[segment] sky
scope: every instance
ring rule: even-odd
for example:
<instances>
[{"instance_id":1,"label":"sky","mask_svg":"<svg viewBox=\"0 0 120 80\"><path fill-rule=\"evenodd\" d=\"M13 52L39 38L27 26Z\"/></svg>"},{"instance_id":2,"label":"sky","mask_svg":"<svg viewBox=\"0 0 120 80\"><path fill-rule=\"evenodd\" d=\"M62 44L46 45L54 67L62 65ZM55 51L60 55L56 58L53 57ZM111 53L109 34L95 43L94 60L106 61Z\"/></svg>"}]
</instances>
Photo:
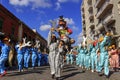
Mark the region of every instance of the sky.
<instances>
[{"instance_id":1,"label":"sky","mask_svg":"<svg viewBox=\"0 0 120 80\"><path fill-rule=\"evenodd\" d=\"M72 38L76 40L76 45L79 40L79 35L80 37L82 29L81 20L81 8L80 8L82 0L0 0L0 3L5 7L17 17L32 29L36 29L38 33L46 39L47 39L48 33L51 26L51 22L49 21L53 20L56 21L58 20L60 15L63 15L65 20L66 22L67 20L67 23L68 27L72 29L73 33L69 36Z\"/></svg>"}]
</instances>

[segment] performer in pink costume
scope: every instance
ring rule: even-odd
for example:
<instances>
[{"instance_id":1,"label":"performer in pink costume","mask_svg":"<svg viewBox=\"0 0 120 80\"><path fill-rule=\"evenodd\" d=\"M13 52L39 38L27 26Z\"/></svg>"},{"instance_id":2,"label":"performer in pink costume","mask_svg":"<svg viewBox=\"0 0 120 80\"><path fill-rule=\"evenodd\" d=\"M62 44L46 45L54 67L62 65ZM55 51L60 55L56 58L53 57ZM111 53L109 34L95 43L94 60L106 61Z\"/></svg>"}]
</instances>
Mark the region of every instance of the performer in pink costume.
<instances>
[{"instance_id":1,"label":"performer in pink costume","mask_svg":"<svg viewBox=\"0 0 120 80\"><path fill-rule=\"evenodd\" d=\"M115 72L119 67L119 55L117 50L115 46L116 45L112 45L112 49L110 53L111 53L111 57L110 62L111 66L114 70Z\"/></svg>"}]
</instances>

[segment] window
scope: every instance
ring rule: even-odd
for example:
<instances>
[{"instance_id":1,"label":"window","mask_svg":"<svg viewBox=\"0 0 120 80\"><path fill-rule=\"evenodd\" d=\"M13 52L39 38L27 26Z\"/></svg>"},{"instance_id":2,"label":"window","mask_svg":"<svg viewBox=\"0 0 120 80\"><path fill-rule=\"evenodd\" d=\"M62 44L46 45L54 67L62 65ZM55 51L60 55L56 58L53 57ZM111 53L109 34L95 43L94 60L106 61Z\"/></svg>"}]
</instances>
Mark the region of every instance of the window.
<instances>
[{"instance_id":1,"label":"window","mask_svg":"<svg viewBox=\"0 0 120 80\"><path fill-rule=\"evenodd\" d=\"M23 35L24 39L26 37L27 39L27 34L25 32Z\"/></svg>"},{"instance_id":2,"label":"window","mask_svg":"<svg viewBox=\"0 0 120 80\"><path fill-rule=\"evenodd\" d=\"M3 25L3 20L0 20L0 31L2 31Z\"/></svg>"},{"instance_id":3,"label":"window","mask_svg":"<svg viewBox=\"0 0 120 80\"><path fill-rule=\"evenodd\" d=\"M120 15L120 0L118 3L118 12Z\"/></svg>"},{"instance_id":4,"label":"window","mask_svg":"<svg viewBox=\"0 0 120 80\"><path fill-rule=\"evenodd\" d=\"M11 34L14 35L15 31L15 27L13 26L11 29Z\"/></svg>"}]
</instances>

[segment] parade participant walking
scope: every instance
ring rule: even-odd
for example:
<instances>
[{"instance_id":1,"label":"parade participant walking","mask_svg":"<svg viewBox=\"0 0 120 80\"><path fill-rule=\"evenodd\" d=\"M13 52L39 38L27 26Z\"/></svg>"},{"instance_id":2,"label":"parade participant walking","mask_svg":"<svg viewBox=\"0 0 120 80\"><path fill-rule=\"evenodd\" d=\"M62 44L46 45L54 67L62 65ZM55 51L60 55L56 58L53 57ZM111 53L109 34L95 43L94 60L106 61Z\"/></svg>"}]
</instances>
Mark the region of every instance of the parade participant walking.
<instances>
[{"instance_id":1,"label":"parade participant walking","mask_svg":"<svg viewBox=\"0 0 120 80\"><path fill-rule=\"evenodd\" d=\"M26 44L26 38L22 38L24 39L18 43L15 47L17 54L17 58L18 64L19 72L21 72L23 68L23 62L24 56L23 58L25 51L25 47L27 46L31 46L30 42L29 40Z\"/></svg>"},{"instance_id":2,"label":"parade participant walking","mask_svg":"<svg viewBox=\"0 0 120 80\"><path fill-rule=\"evenodd\" d=\"M62 61L63 57L62 59L63 49L64 45L63 47L64 41L60 40L58 47L58 52L56 53L55 62L55 72L56 80L59 80L60 76L60 72L62 63L63 59Z\"/></svg>"},{"instance_id":3,"label":"parade participant walking","mask_svg":"<svg viewBox=\"0 0 120 80\"><path fill-rule=\"evenodd\" d=\"M66 63L69 64L70 59L70 55L67 51L66 58Z\"/></svg>"},{"instance_id":4,"label":"parade participant walking","mask_svg":"<svg viewBox=\"0 0 120 80\"><path fill-rule=\"evenodd\" d=\"M9 57L8 61L9 63L9 67L12 68L13 64L13 59L15 52L14 45L15 44L11 43L10 48Z\"/></svg>"},{"instance_id":5,"label":"parade participant walking","mask_svg":"<svg viewBox=\"0 0 120 80\"><path fill-rule=\"evenodd\" d=\"M23 68L23 64L22 66L23 60L24 50L23 41L20 42L20 43L15 46L17 53L17 55L18 67L20 73Z\"/></svg>"},{"instance_id":6,"label":"parade participant walking","mask_svg":"<svg viewBox=\"0 0 120 80\"><path fill-rule=\"evenodd\" d=\"M51 36L50 41L51 41L49 45L48 43L49 49L49 61L50 67L52 78L56 77L55 76L55 59L57 51L57 40L55 34L47 35L50 37Z\"/></svg>"},{"instance_id":7,"label":"parade participant walking","mask_svg":"<svg viewBox=\"0 0 120 80\"><path fill-rule=\"evenodd\" d=\"M31 52L30 47L26 46L28 47L25 47L24 60L24 68L27 69L28 69L30 57L30 50Z\"/></svg>"},{"instance_id":8,"label":"parade participant walking","mask_svg":"<svg viewBox=\"0 0 120 80\"><path fill-rule=\"evenodd\" d=\"M40 50L39 48L37 54L38 52L37 56L38 54L38 66L41 66L41 59L42 55Z\"/></svg>"},{"instance_id":9,"label":"parade participant walking","mask_svg":"<svg viewBox=\"0 0 120 80\"><path fill-rule=\"evenodd\" d=\"M97 67L97 56L96 49L97 51L96 45L90 44L92 45L91 48L92 46L91 57L91 68L92 68L91 72L93 72L97 69L96 65Z\"/></svg>"},{"instance_id":10,"label":"parade participant walking","mask_svg":"<svg viewBox=\"0 0 120 80\"><path fill-rule=\"evenodd\" d=\"M36 62L37 56L37 49L34 44L31 49L32 57L32 68L35 69Z\"/></svg>"},{"instance_id":11,"label":"parade participant walking","mask_svg":"<svg viewBox=\"0 0 120 80\"><path fill-rule=\"evenodd\" d=\"M110 52L111 58L110 56L111 60L110 58L111 67L112 67L114 71L117 71L119 67L119 55L117 50L115 46L116 45L112 45L112 50Z\"/></svg>"},{"instance_id":12,"label":"parade participant walking","mask_svg":"<svg viewBox=\"0 0 120 80\"><path fill-rule=\"evenodd\" d=\"M77 66L78 64L81 68L81 62L80 64L81 60L80 62L81 58L81 56L80 49L81 51L82 42L78 45L77 52L78 50L77 60L76 58L77 62Z\"/></svg>"},{"instance_id":13,"label":"parade participant walking","mask_svg":"<svg viewBox=\"0 0 120 80\"><path fill-rule=\"evenodd\" d=\"M109 77L109 66L108 62L109 64L108 60L109 62L109 57L108 52L106 47L110 45L108 43L110 42L106 42L110 40L107 40L111 38L109 38L110 34L111 33L106 33L105 37L104 38L100 38L99 42L100 40L100 46L99 44L100 48L100 59L99 63L98 70L100 76L103 74L101 74L103 67L104 69L104 73L107 78Z\"/></svg>"},{"instance_id":14,"label":"parade participant walking","mask_svg":"<svg viewBox=\"0 0 120 80\"><path fill-rule=\"evenodd\" d=\"M84 48L82 44L80 51L80 55L81 53L80 58L80 68L81 66L83 70L84 66L85 58Z\"/></svg>"},{"instance_id":15,"label":"parade participant walking","mask_svg":"<svg viewBox=\"0 0 120 80\"><path fill-rule=\"evenodd\" d=\"M9 45L10 47L9 39L8 38L4 38L2 43L2 41L0 41L1 50L0 61L0 76L4 76L6 74L5 67L5 62L7 61L10 49Z\"/></svg>"},{"instance_id":16,"label":"parade participant walking","mask_svg":"<svg viewBox=\"0 0 120 80\"><path fill-rule=\"evenodd\" d=\"M73 52L72 54L73 49L72 48L69 54L70 54L70 62L72 65L74 60L73 59Z\"/></svg>"},{"instance_id":17,"label":"parade participant walking","mask_svg":"<svg viewBox=\"0 0 120 80\"><path fill-rule=\"evenodd\" d=\"M85 59L85 67L88 71L90 68L90 58L91 50L89 49L88 51L86 47L87 52L86 50Z\"/></svg>"}]
</instances>

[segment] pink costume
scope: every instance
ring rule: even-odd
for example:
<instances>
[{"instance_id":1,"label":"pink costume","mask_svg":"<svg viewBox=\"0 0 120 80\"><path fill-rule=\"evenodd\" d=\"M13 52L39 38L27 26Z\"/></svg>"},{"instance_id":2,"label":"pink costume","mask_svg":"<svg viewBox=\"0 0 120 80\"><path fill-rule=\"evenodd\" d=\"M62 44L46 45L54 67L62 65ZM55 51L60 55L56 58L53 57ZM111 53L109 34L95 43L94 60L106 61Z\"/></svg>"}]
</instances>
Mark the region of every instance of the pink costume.
<instances>
[{"instance_id":1,"label":"pink costume","mask_svg":"<svg viewBox=\"0 0 120 80\"><path fill-rule=\"evenodd\" d=\"M113 48L110 52L111 56L110 60L110 64L112 68L119 68L119 55L116 48L114 51Z\"/></svg>"}]
</instances>

